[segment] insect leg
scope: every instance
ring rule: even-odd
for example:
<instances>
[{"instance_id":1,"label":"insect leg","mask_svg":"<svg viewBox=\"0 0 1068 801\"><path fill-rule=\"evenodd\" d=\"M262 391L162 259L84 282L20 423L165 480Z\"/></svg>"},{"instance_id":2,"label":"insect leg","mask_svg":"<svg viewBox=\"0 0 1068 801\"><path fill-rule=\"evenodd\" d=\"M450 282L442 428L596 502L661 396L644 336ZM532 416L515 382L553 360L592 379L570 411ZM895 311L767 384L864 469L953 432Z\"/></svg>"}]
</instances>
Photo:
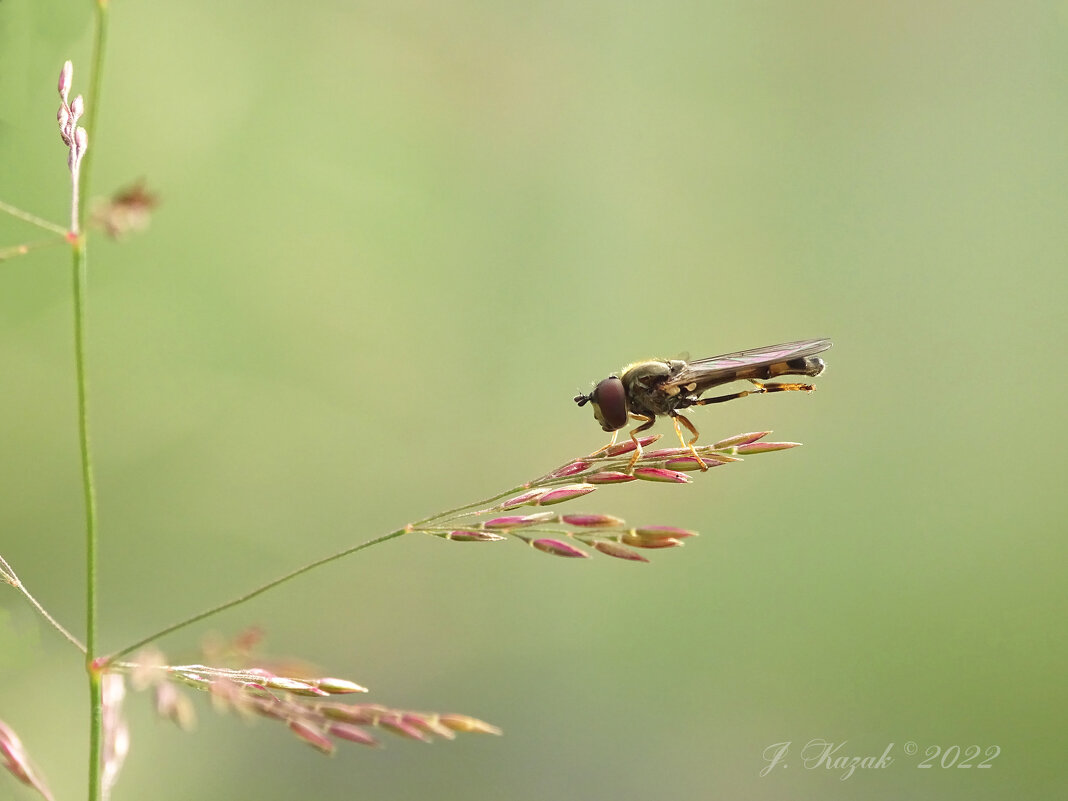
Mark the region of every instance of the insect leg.
<instances>
[{"instance_id":1,"label":"insect leg","mask_svg":"<svg viewBox=\"0 0 1068 801\"><path fill-rule=\"evenodd\" d=\"M766 384L750 379L759 389L751 391L755 394L760 393L784 391L800 391L811 392L816 390L814 385L802 383L770 383Z\"/></svg>"},{"instance_id":2,"label":"insect leg","mask_svg":"<svg viewBox=\"0 0 1068 801\"><path fill-rule=\"evenodd\" d=\"M632 430L629 435L635 446L634 453L625 471L628 475L632 473L635 465L642 454L642 447L636 435L652 427L655 422L655 416L648 416L631 413L632 418L645 421L642 425Z\"/></svg>"},{"instance_id":3,"label":"insect leg","mask_svg":"<svg viewBox=\"0 0 1068 801\"><path fill-rule=\"evenodd\" d=\"M705 405L723 402L756 394L784 391L803 391L810 392L815 390L814 385L799 383L771 383L765 384L755 380L748 379L755 385L755 389L742 391L725 395L708 398L704 398L694 401L691 406Z\"/></svg>"},{"instance_id":4,"label":"insect leg","mask_svg":"<svg viewBox=\"0 0 1068 801\"><path fill-rule=\"evenodd\" d=\"M608 444L598 449L588 456L592 457L596 456L606 451L610 448L615 445L618 435L619 431L618 429L613 432L611 440Z\"/></svg>"},{"instance_id":5,"label":"insect leg","mask_svg":"<svg viewBox=\"0 0 1068 801\"><path fill-rule=\"evenodd\" d=\"M707 471L708 467L698 454L693 446L699 437L699 433L695 426L687 418L676 412L671 413L676 432L682 445L688 449L697 461L703 471ZM694 436L687 442L682 435L680 427L680 421Z\"/></svg>"}]
</instances>

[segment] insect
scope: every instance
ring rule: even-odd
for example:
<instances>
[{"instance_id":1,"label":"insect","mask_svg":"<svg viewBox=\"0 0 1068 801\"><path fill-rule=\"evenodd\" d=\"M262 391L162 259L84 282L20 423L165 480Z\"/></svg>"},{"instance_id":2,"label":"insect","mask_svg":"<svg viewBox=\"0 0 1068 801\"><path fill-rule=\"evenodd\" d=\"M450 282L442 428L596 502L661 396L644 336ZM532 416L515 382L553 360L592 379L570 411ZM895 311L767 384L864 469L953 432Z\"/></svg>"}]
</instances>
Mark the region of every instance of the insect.
<instances>
[{"instance_id":1,"label":"insect","mask_svg":"<svg viewBox=\"0 0 1068 801\"><path fill-rule=\"evenodd\" d=\"M595 418L604 431L613 432L611 443L594 453L600 453L615 444L619 432L631 417L643 423L629 433L636 447L627 469L631 473L643 450L636 435L651 428L658 416L670 416L680 441L706 471L707 466L693 447L700 434L696 427L679 412L690 407L718 403L755 394L786 391L813 391L816 387L803 383L763 383L761 381L785 375L817 377L825 368L825 362L815 355L832 347L830 339L815 339L788 343L732 353L694 361L674 360L650 360L633 363L598 383L590 393L576 395L574 400L580 407L588 403L592 406ZM756 388L713 397L701 398L702 393L712 388L740 380L749 380ZM693 435L688 441L684 438L680 424Z\"/></svg>"}]
</instances>

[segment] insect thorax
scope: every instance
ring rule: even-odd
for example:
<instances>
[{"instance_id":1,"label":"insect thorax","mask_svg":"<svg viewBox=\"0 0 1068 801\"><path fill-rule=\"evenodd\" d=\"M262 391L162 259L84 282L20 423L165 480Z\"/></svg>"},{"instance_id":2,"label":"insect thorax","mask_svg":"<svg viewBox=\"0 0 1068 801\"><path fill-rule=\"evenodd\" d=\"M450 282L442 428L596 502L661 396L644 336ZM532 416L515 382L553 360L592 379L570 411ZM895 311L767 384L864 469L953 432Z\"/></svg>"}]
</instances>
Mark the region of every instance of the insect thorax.
<instances>
[{"instance_id":1,"label":"insect thorax","mask_svg":"<svg viewBox=\"0 0 1068 801\"><path fill-rule=\"evenodd\" d=\"M686 366L685 362L678 360L649 360L628 365L620 374L625 387L630 411L637 414L648 415L666 415L679 406L680 396L680 389L676 387L665 388L661 386Z\"/></svg>"}]
</instances>

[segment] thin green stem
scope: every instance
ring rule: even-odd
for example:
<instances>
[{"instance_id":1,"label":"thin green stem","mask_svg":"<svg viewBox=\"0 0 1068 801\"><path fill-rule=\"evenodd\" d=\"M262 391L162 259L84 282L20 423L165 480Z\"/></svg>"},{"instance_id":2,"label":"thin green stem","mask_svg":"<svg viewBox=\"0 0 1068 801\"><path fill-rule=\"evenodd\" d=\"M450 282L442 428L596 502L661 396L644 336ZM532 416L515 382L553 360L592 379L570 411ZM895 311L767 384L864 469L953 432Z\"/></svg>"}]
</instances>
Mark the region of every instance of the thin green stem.
<instances>
[{"instance_id":1,"label":"thin green stem","mask_svg":"<svg viewBox=\"0 0 1068 801\"><path fill-rule=\"evenodd\" d=\"M312 570L365 549L401 536L432 521L444 520L464 510L481 506L519 491L524 487L520 486L486 499L435 514L400 529L314 561L296 569L237 597L159 630L111 654L108 658L108 662L112 662L158 639L219 613L244 603L269 590Z\"/></svg>"},{"instance_id":2,"label":"thin green stem","mask_svg":"<svg viewBox=\"0 0 1068 801\"><path fill-rule=\"evenodd\" d=\"M20 256L26 255L32 251L48 247L55 246L68 243L64 234L63 238L56 237L51 239L25 243L0 249L0 262L2 262Z\"/></svg>"},{"instance_id":3,"label":"thin green stem","mask_svg":"<svg viewBox=\"0 0 1068 801\"><path fill-rule=\"evenodd\" d=\"M551 473L535 481L521 484L483 499L433 514L390 533L316 560L228 601L157 631L111 654L107 659L108 664L156 640L221 612L237 606L305 573L339 559L414 531L432 532L436 530L446 531L451 521L466 517L482 515L499 509L489 505L535 486L550 486L576 480L574 476L555 476ZM543 533L562 533L555 530L547 530Z\"/></svg>"},{"instance_id":4,"label":"thin green stem","mask_svg":"<svg viewBox=\"0 0 1068 801\"><path fill-rule=\"evenodd\" d=\"M96 653L97 617L97 552L98 548L96 498L90 447L87 395L86 336L86 308L87 258L84 240L77 242L73 250L73 290L75 365L80 454L87 547L87 589L86 620L88 657L92 658Z\"/></svg>"},{"instance_id":5,"label":"thin green stem","mask_svg":"<svg viewBox=\"0 0 1068 801\"><path fill-rule=\"evenodd\" d=\"M73 249L74 339L80 452L86 535L86 650L90 697L90 782L89 795L90 801L101 799L102 711L102 690L100 673L92 666L97 650L98 593L97 570L98 543L96 498L90 447L87 396L86 337L86 312L87 257L84 239L79 239Z\"/></svg>"},{"instance_id":6,"label":"thin green stem","mask_svg":"<svg viewBox=\"0 0 1068 801\"><path fill-rule=\"evenodd\" d=\"M67 230L61 226L52 222L36 216L4 202L0 200L0 211L4 212L18 219L62 236L67 235Z\"/></svg>"},{"instance_id":7,"label":"thin green stem","mask_svg":"<svg viewBox=\"0 0 1068 801\"><path fill-rule=\"evenodd\" d=\"M97 670L89 669L90 708L89 791L88 797L90 801L100 801L103 797L102 779L103 775L103 689L102 684L103 674Z\"/></svg>"},{"instance_id":8,"label":"thin green stem","mask_svg":"<svg viewBox=\"0 0 1068 801\"><path fill-rule=\"evenodd\" d=\"M426 517L409 525L409 528L423 528L427 524L437 520L443 524L449 520L456 519L473 514L479 514L489 511L489 509L478 509L494 502L508 497L529 488L531 484L522 484L492 496Z\"/></svg>"},{"instance_id":9,"label":"thin green stem","mask_svg":"<svg viewBox=\"0 0 1068 801\"><path fill-rule=\"evenodd\" d=\"M103 795L103 707L102 674L96 658L98 637L97 614L98 609L97 558L98 547L96 503L90 450L87 396L87 373L85 348L87 305L87 259L85 239L83 234L75 241L73 276L74 292L76 369L82 474L85 503L87 548L86 569L87 574L86 637L90 703L89 801L99 801ZM95 0L94 35L90 83L86 106L86 120L92 127L93 142L83 156L73 197L88 197L92 165L100 131L99 120L108 28L108 0ZM87 203L81 203L71 228L83 232Z\"/></svg>"},{"instance_id":10,"label":"thin green stem","mask_svg":"<svg viewBox=\"0 0 1068 801\"><path fill-rule=\"evenodd\" d=\"M238 597L160 630L112 654L108 661L113 661L169 634L245 602L273 588L314 569L362 550L401 536L409 531L406 527L368 541L309 563Z\"/></svg>"},{"instance_id":11,"label":"thin green stem","mask_svg":"<svg viewBox=\"0 0 1068 801\"><path fill-rule=\"evenodd\" d=\"M26 588L11 566L4 558L0 555L0 572L4 581L12 586L22 593L29 603L64 637L84 654L88 652L86 647L48 612Z\"/></svg>"},{"instance_id":12,"label":"thin green stem","mask_svg":"<svg viewBox=\"0 0 1068 801\"><path fill-rule=\"evenodd\" d=\"M401 536L414 530L425 528L427 523L438 522L443 524L449 520L463 516L465 511L482 507L526 489L529 485L524 484L478 501L433 514L400 529L314 561L228 601L157 631L111 654L106 661L110 663L160 638L243 603L307 572L365 549ZM482 509L478 514L488 510Z\"/></svg>"}]
</instances>

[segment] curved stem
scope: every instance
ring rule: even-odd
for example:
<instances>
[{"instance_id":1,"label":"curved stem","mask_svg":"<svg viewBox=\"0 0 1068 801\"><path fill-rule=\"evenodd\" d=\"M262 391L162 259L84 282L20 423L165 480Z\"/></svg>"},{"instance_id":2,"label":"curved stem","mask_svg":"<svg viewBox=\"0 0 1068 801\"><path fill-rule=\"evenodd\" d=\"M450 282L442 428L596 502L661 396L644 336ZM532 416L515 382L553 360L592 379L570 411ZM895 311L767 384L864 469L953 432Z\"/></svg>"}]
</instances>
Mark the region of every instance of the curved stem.
<instances>
[{"instance_id":1,"label":"curved stem","mask_svg":"<svg viewBox=\"0 0 1068 801\"><path fill-rule=\"evenodd\" d=\"M362 550L398 537L408 532L408 528L403 528L307 564L238 597L160 630L112 654L107 661L111 662L156 640L211 616L241 604L275 587L314 569Z\"/></svg>"},{"instance_id":2,"label":"curved stem","mask_svg":"<svg viewBox=\"0 0 1068 801\"><path fill-rule=\"evenodd\" d=\"M429 516L403 528L311 562L229 601L201 612L191 617L178 622L145 637L111 654L106 661L110 663L158 639L202 620L243 603L271 589L314 569L357 552L401 536L434 521L444 522L451 518L459 516L464 510L473 509L515 493L523 488L522 485L488 498Z\"/></svg>"},{"instance_id":3,"label":"curved stem","mask_svg":"<svg viewBox=\"0 0 1068 801\"><path fill-rule=\"evenodd\" d=\"M239 605L271 589L312 570L360 551L417 530L425 528L428 523L436 522L441 525L481 507L525 489L529 485L521 485L484 499L431 515L392 532L314 561L281 576L242 595L157 631L111 654L106 661L110 663L156 640L209 617ZM483 509L473 513L480 514L489 510Z\"/></svg>"},{"instance_id":4,"label":"curved stem","mask_svg":"<svg viewBox=\"0 0 1068 801\"><path fill-rule=\"evenodd\" d=\"M87 653L86 647L48 612L26 588L11 566L4 558L0 555L0 572L4 581L19 590L32 606L66 639L83 653Z\"/></svg>"}]
</instances>

